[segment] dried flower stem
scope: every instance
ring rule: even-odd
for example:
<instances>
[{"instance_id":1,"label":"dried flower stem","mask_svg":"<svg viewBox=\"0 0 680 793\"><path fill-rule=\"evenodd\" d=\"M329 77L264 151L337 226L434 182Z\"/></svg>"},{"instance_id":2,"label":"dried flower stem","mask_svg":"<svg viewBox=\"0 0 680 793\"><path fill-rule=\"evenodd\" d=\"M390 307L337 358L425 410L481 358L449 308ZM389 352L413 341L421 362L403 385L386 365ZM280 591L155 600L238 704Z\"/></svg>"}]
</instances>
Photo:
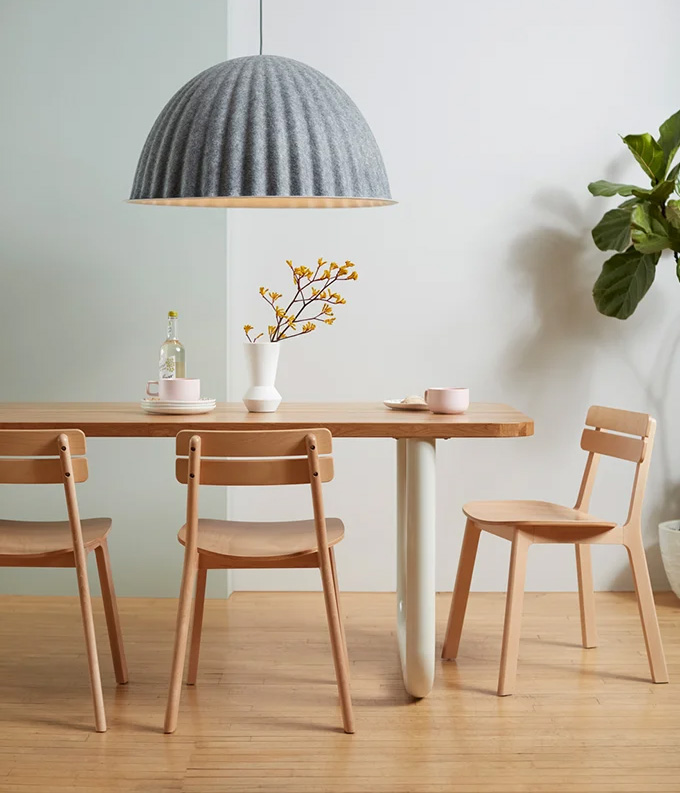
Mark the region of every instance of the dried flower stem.
<instances>
[{"instance_id":1,"label":"dried flower stem","mask_svg":"<svg viewBox=\"0 0 680 793\"><path fill-rule=\"evenodd\" d=\"M296 291L284 310L277 302L284 296L282 294L264 287L260 287L260 295L275 311L275 324L268 327L269 341L275 342L306 334L316 329L316 322L320 321L330 325L336 320L332 306L344 304L346 300L339 294L332 291L331 287L338 281L357 280L358 276L351 261L346 261L343 266L333 262L326 268L327 261L319 258L315 272L304 266L294 267L290 259L286 262L291 270ZM249 342L255 342L265 334L261 333L253 339L250 334L254 326L244 325L244 331ZM321 310L313 315L302 316L312 304L322 302ZM297 330L298 323L304 323L301 331L290 333ZM293 308L297 304L302 304L298 309ZM311 295L305 292L311 288Z\"/></svg>"}]
</instances>

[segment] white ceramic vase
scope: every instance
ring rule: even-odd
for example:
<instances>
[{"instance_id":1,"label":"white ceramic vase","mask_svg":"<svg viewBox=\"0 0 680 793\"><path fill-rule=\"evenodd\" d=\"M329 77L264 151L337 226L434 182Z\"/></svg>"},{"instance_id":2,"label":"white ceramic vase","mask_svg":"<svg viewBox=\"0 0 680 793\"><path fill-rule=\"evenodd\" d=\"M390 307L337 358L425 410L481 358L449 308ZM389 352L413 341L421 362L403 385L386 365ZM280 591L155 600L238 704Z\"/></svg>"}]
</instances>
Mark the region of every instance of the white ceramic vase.
<instances>
[{"instance_id":1,"label":"white ceramic vase","mask_svg":"<svg viewBox=\"0 0 680 793\"><path fill-rule=\"evenodd\" d=\"M680 599L680 520L674 520L659 524L659 544L665 571L673 591Z\"/></svg>"},{"instance_id":2,"label":"white ceramic vase","mask_svg":"<svg viewBox=\"0 0 680 793\"><path fill-rule=\"evenodd\" d=\"M275 412L283 399L275 387L275 382L279 357L279 342L245 342L244 346L250 381L250 385L243 398L244 403L250 412Z\"/></svg>"}]
</instances>

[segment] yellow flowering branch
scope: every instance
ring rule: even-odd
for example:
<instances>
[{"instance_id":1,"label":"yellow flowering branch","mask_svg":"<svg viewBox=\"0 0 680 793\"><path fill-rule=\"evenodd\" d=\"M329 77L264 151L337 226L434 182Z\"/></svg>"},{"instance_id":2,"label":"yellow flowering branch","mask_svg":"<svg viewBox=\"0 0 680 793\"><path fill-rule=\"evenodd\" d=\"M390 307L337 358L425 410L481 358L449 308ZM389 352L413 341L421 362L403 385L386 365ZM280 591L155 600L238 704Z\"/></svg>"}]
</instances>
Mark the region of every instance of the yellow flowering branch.
<instances>
[{"instance_id":1,"label":"yellow flowering branch","mask_svg":"<svg viewBox=\"0 0 680 793\"><path fill-rule=\"evenodd\" d=\"M319 257L315 271L305 266L295 267L290 259L286 261L292 275L296 290L285 308L278 302L284 295L264 287L259 287L259 294L274 310L276 324L268 326L267 332L271 343L309 333L316 329L319 321L329 325L333 324L336 318L333 312L333 306L345 304L346 300L331 288L337 281L354 281L358 279L354 263L347 260L342 266L332 261L329 266L326 261ZM265 334L261 333L253 339L250 334L254 326L244 325L244 331L249 342L255 342ZM298 330L300 322L303 326ZM296 304L301 304L298 309Z\"/></svg>"},{"instance_id":2,"label":"yellow flowering branch","mask_svg":"<svg viewBox=\"0 0 680 793\"><path fill-rule=\"evenodd\" d=\"M255 342L265 334L261 333L253 339L250 336L250 331L253 330L253 326L248 325L244 325L244 330L249 342L253 343Z\"/></svg>"}]
</instances>

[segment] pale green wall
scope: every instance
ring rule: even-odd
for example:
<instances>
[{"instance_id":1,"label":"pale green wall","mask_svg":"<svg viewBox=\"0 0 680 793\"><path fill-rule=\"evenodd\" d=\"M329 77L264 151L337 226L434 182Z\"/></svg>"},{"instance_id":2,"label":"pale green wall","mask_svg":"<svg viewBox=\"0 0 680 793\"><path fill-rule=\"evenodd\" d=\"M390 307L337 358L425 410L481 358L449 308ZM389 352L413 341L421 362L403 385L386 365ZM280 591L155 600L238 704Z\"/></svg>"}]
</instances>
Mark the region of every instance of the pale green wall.
<instances>
[{"instance_id":1,"label":"pale green wall","mask_svg":"<svg viewBox=\"0 0 680 793\"><path fill-rule=\"evenodd\" d=\"M59 0L0 0L0 400L137 400L146 380L155 376L158 349L165 330L164 315L170 307L179 310L181 336L188 349L188 374L202 377L204 394L226 398L226 213L217 211L130 206L126 202L139 153L154 119L171 95L197 72L227 58L227 12L225 0ZM177 595L182 552L174 536L184 516L183 490L174 480L172 440L90 440L91 480L80 489L82 515L110 515L114 520L111 550L119 595ZM17 489L0 486L0 516L45 518L64 514L63 497L59 487ZM0 593L75 593L73 571L0 569ZM205 493L204 512L221 517L226 509L223 492ZM225 578L216 574L212 593L225 592Z\"/></svg>"},{"instance_id":2,"label":"pale green wall","mask_svg":"<svg viewBox=\"0 0 680 793\"><path fill-rule=\"evenodd\" d=\"M637 0L573 0L567 4L536 0L414 3L410 0L269 0L265 3L264 50L307 62L341 84L365 114L381 147L398 206L383 210L231 212L229 221L229 329L226 322L225 212L125 206L139 149L157 113L173 92L198 71L228 57L257 52L258 2L247 0L227 0L0 0L0 399L135 399L153 371L165 310L179 308L192 373L202 375L209 393L225 398L225 332L232 331L231 397L238 399L245 388L240 326L247 321L267 322L258 285L285 286L285 258L308 264L320 257L355 260L361 275L334 327L284 345L277 384L285 400L379 400L415 393L431 385L468 385L475 400L510 402L536 418L535 438L502 441L470 439L439 444L437 589L451 589L463 528L462 503L479 498L541 498L568 503L574 500L584 460L578 442L587 405L597 403L653 412L660 422L643 527L655 587L668 588L657 545L657 523L680 515L678 393L678 285L672 261L660 262L655 285L633 317L623 323L596 314L590 292L605 256L594 247L589 232L609 203L591 198L585 186L593 179L638 180L640 170L618 141L617 133L651 131L677 108L679 2L648 0L650 14L665 23L655 29L653 74L670 76L656 80L602 43L615 40L619 52L638 52L642 38ZM124 594L176 594L180 555L173 536L183 510L181 488L172 481L172 442L93 440L91 481L82 490L83 513L110 514L116 519L112 546L117 584ZM358 590L394 588L394 443L347 439L336 444L336 479L327 490L328 510L344 518L348 534L338 550L341 586ZM573 553L567 548L543 546L534 550L526 584L533 590L575 588ZM309 498L301 491L263 502L250 490L231 499L234 518L308 516ZM631 470L610 460L594 497L593 512L623 518ZM236 571L236 589L318 588L316 571ZM70 573L0 571L0 591L74 591ZM475 589L501 589L507 579L507 546L489 537L476 568ZM596 589L631 588L625 552L601 547L594 552ZM21 509L0 489L0 513L48 515L62 508L57 488ZM215 499L204 511L223 514L223 497L205 493ZM103 346L116 325L119 355Z\"/></svg>"}]
</instances>

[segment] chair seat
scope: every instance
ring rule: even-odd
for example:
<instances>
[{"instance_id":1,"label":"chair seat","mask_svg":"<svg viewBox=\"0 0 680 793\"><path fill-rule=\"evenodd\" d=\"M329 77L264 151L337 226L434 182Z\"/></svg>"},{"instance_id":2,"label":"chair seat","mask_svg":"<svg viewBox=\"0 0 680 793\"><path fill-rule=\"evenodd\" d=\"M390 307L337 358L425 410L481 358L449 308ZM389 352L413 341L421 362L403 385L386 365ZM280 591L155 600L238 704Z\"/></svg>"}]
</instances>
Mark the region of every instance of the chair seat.
<instances>
[{"instance_id":1,"label":"chair seat","mask_svg":"<svg viewBox=\"0 0 680 793\"><path fill-rule=\"evenodd\" d=\"M69 521L45 522L36 522L0 520L0 555L17 556L40 556L74 551ZM81 521L84 546L87 550L97 546L107 537L111 527L111 518L94 518Z\"/></svg>"},{"instance_id":2,"label":"chair seat","mask_svg":"<svg viewBox=\"0 0 680 793\"><path fill-rule=\"evenodd\" d=\"M616 527L616 523L602 520L582 511L544 501L518 501L485 501L469 502L463 506L463 511L466 516L477 523L495 525L511 525L551 527L573 527L577 525L586 528L600 528L604 530Z\"/></svg>"},{"instance_id":3,"label":"chair seat","mask_svg":"<svg viewBox=\"0 0 680 793\"><path fill-rule=\"evenodd\" d=\"M283 522L246 522L211 519L198 519L198 550L204 552L233 557L273 559L282 557L313 553L317 550L314 520L306 520ZM336 518L326 518L328 545L336 545L344 537L344 526L341 520ZM180 543L185 544L186 525L180 529L178 536Z\"/></svg>"}]
</instances>

